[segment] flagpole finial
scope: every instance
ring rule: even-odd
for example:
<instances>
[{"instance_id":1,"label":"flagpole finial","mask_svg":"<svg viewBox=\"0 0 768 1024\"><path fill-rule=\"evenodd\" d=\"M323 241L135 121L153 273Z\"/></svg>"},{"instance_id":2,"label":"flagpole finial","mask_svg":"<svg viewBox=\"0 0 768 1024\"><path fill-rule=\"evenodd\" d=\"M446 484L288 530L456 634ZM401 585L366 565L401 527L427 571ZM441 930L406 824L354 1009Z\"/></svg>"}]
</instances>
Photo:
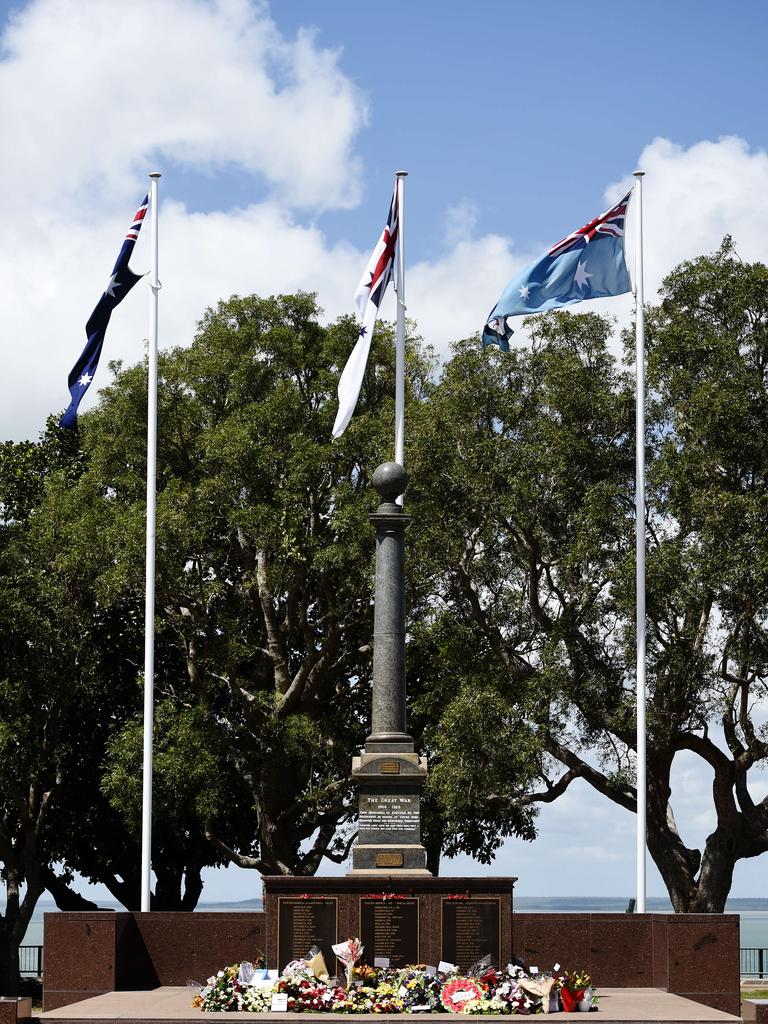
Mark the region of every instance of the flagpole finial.
<instances>
[{"instance_id":1,"label":"flagpole finial","mask_svg":"<svg viewBox=\"0 0 768 1024\"><path fill-rule=\"evenodd\" d=\"M633 172L633 176L637 178L641 178L641 177L645 176L645 172L641 170L637 170Z\"/></svg>"},{"instance_id":2,"label":"flagpole finial","mask_svg":"<svg viewBox=\"0 0 768 1024\"><path fill-rule=\"evenodd\" d=\"M156 172L151 172L149 173L149 177L154 179L158 179L162 176L161 172L154 171Z\"/></svg>"},{"instance_id":3,"label":"flagpole finial","mask_svg":"<svg viewBox=\"0 0 768 1024\"><path fill-rule=\"evenodd\" d=\"M409 171L402 170L400 170L396 172L396 177L403 177L408 176Z\"/></svg>"}]
</instances>

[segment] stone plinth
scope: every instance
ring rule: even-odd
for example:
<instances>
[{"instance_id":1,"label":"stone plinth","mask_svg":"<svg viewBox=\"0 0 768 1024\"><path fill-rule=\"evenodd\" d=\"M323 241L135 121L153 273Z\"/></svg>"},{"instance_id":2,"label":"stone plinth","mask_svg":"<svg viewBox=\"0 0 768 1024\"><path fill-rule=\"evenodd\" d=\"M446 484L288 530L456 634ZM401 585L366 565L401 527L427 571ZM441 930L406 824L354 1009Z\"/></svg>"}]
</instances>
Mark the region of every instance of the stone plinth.
<instances>
[{"instance_id":1,"label":"stone plinth","mask_svg":"<svg viewBox=\"0 0 768 1024\"><path fill-rule=\"evenodd\" d=\"M31 997L6 997L0 996L0 1024L17 1024L18 1021L28 1021L32 1016L32 1001Z\"/></svg>"},{"instance_id":2,"label":"stone plinth","mask_svg":"<svg viewBox=\"0 0 768 1024\"><path fill-rule=\"evenodd\" d=\"M426 777L426 760L413 752L390 751L370 751L370 740L363 755L353 759L352 777L359 792L359 832L353 851L353 868L350 874L382 874L430 875L426 868L426 852L421 842L420 825L420 793ZM383 743L373 745L388 746Z\"/></svg>"},{"instance_id":3,"label":"stone plinth","mask_svg":"<svg viewBox=\"0 0 768 1024\"><path fill-rule=\"evenodd\" d=\"M184 988L163 988L148 992L109 993L66 1008L45 1013L42 1018L43 1024L176 1024L198 1024L202 1021L214 1022L221 1014L206 1014L191 1008L189 992ZM601 991L599 1013L591 1018L595 1024L742 1024L739 1018L653 988L609 988ZM226 1015L228 1020L260 1022L264 1024L284 1024L296 1015L284 1013L238 1013ZM383 1021L413 1024L414 1014L357 1014L353 1019L361 1024L379 1024ZM349 1015L342 1014L309 1012L300 1014L301 1024L349 1024ZM554 1019L559 1024L584 1021L583 1015L574 1013L558 1013ZM427 1019L445 1024L455 1024L457 1015L446 1013L431 1013ZM482 1019L509 1024L510 1017L493 1015Z\"/></svg>"}]
</instances>

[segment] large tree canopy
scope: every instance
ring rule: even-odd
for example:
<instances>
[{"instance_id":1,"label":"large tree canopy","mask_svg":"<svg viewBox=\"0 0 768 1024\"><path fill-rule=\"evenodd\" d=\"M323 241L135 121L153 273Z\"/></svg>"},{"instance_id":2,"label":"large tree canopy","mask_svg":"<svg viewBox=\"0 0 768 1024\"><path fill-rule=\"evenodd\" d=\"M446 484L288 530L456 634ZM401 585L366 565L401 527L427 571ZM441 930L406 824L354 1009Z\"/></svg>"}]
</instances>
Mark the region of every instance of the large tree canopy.
<instances>
[{"instance_id":1,"label":"large tree canopy","mask_svg":"<svg viewBox=\"0 0 768 1024\"><path fill-rule=\"evenodd\" d=\"M377 330L357 413L340 441L330 442L338 374L357 335L351 317L323 327L312 295L233 298L206 312L190 346L169 351L160 359L157 546L154 908L193 908L200 894L203 867L230 861L269 873L312 874L325 857L343 861L354 835L356 811L348 770L368 724L374 553L372 471L391 453L394 359L389 328ZM408 350L409 673L412 731L431 761L423 818L431 865L460 850L488 862L508 834L534 838L536 805L556 799L578 777L621 806L634 811L634 401L632 379L609 352L612 324L597 315L558 313L529 320L530 341L507 354L480 352L476 338L459 344L437 380L429 354L412 338ZM753 710L768 698L768 426L765 370L768 357L768 270L739 262L728 240L717 254L682 265L665 281L660 306L648 309L648 504L649 848L678 910L722 910L736 862L768 849L768 800L760 799L750 777L768 761L766 726ZM0 961L16 972L10 956L44 887L64 906L77 906L72 871L104 883L127 908L138 904L144 561L146 366L120 367L76 436L50 425L41 441L0 447L0 859L8 900L0 925ZM672 765L682 753L700 758L712 776L716 827L700 851L687 846L674 823Z\"/></svg>"},{"instance_id":2,"label":"large tree canopy","mask_svg":"<svg viewBox=\"0 0 768 1024\"><path fill-rule=\"evenodd\" d=\"M426 573L415 595L424 621L417 641L428 654L418 658L419 694L441 690L443 702L428 704L436 765L430 785L448 809L448 822L461 849L460 822L468 800L501 811L500 828L488 841L490 850L502 840L504 824L534 801L552 801L578 777L621 806L634 811L634 438L632 386L606 349L611 326L597 315L560 313L528 321L533 343L508 355L481 355L473 344L461 345L425 411L414 458L417 493L412 501ZM764 722L768 641L768 425L765 371L768 354L768 270L739 262L728 239L718 254L682 265L664 282L661 305L648 315L650 410L648 457L648 846L678 911L723 910L736 861L768 850L768 799L759 800L749 771L768 763L768 736ZM701 850L686 847L675 823L671 786L672 762L683 751L697 755L712 776L716 827ZM468 716L467 693L483 700L501 695L516 720L498 725L498 756L475 777L456 755ZM519 780L504 769L510 724L517 728L518 743L539 745L538 772L544 786L519 798L510 790ZM458 651L451 687L445 685L445 658Z\"/></svg>"}]
</instances>

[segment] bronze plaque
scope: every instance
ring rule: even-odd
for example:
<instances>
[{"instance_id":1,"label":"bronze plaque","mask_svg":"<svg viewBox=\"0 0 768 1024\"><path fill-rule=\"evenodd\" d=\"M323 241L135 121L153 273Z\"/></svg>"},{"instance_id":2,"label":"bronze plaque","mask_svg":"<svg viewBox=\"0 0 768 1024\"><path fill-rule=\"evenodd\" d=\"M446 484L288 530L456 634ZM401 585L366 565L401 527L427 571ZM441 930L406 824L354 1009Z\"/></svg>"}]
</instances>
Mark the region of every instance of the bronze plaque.
<instances>
[{"instance_id":1,"label":"bronze plaque","mask_svg":"<svg viewBox=\"0 0 768 1024\"><path fill-rule=\"evenodd\" d=\"M376 868L380 867L399 868L403 866L404 860L402 852L378 852L376 855Z\"/></svg>"},{"instance_id":2,"label":"bronze plaque","mask_svg":"<svg viewBox=\"0 0 768 1024\"><path fill-rule=\"evenodd\" d=\"M380 774L400 774L400 762L396 761L384 761L380 763Z\"/></svg>"},{"instance_id":3,"label":"bronze plaque","mask_svg":"<svg viewBox=\"0 0 768 1024\"><path fill-rule=\"evenodd\" d=\"M391 899L378 899L363 897L360 901L360 935L364 950L364 961L371 966L376 958L383 957L389 958L391 967L398 968L419 962L419 898Z\"/></svg>"},{"instance_id":4,"label":"bronze plaque","mask_svg":"<svg viewBox=\"0 0 768 1024\"><path fill-rule=\"evenodd\" d=\"M478 960L489 953L496 965L500 964L501 942L501 926L500 897L456 899L443 898L441 902L441 959L467 970Z\"/></svg>"},{"instance_id":5,"label":"bronze plaque","mask_svg":"<svg viewBox=\"0 0 768 1024\"><path fill-rule=\"evenodd\" d=\"M336 960L331 947L338 942L338 897L312 897L308 898L278 897L277 933L278 968L281 972L289 962L306 957L313 946L318 946L324 955L325 961L331 971Z\"/></svg>"}]
</instances>

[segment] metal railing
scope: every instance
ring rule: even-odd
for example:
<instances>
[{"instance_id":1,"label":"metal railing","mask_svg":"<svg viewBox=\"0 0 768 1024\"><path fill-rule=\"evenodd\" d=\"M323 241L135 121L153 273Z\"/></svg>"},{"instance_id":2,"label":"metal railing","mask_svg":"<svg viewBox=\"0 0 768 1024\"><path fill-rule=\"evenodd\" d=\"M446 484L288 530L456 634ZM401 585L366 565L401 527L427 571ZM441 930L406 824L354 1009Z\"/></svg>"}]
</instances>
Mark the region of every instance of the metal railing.
<instances>
[{"instance_id":1,"label":"metal railing","mask_svg":"<svg viewBox=\"0 0 768 1024\"><path fill-rule=\"evenodd\" d=\"M741 947L740 952L740 976L745 977L768 978L768 948Z\"/></svg>"},{"instance_id":2,"label":"metal railing","mask_svg":"<svg viewBox=\"0 0 768 1024\"><path fill-rule=\"evenodd\" d=\"M43 971L43 945L19 946L19 974L27 976L42 977Z\"/></svg>"}]
</instances>

